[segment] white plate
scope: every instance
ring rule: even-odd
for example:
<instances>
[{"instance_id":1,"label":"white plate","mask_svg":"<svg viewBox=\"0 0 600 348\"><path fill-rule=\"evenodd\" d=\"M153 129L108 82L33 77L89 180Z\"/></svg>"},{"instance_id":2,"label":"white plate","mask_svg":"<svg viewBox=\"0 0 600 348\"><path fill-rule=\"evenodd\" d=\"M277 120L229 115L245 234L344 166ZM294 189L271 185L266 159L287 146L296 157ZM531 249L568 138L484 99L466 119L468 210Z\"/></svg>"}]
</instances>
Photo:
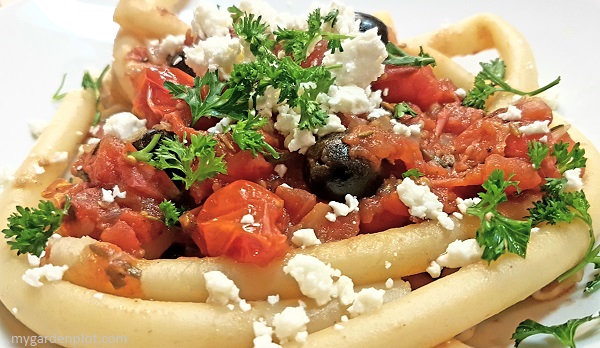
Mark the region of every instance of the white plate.
<instances>
[{"instance_id":1,"label":"white plate","mask_svg":"<svg viewBox=\"0 0 600 348\"><path fill-rule=\"evenodd\" d=\"M4 157L0 167L16 168L26 155L33 142L29 132L28 122L50 119L58 105L50 99L66 73L65 90L78 88L84 70L99 71L111 60L112 40L118 27L111 21L115 0L16 0L7 6L0 8L0 113L4 123L0 130L0 148ZM537 57L541 83L549 82L559 75L563 78L558 88L561 114L569 119L600 147L600 141L596 136L600 130L594 105L599 87L600 71L595 65L600 49L594 34L600 32L600 22L596 19L600 9L600 2L596 0L578 1L576 5L559 0L545 1L506 0L502 1L458 0L400 1L396 0L372 2L354 0L346 2L354 5L355 10L365 12L386 10L392 13L400 37L407 37L432 30L476 13L491 12L501 16L518 28L530 42ZM586 297L579 286L569 296L541 304L530 300L519 304L479 326L475 336L468 343L476 347L512 347L510 336L519 322L527 318L535 319L551 325L561 323L571 318L586 316L600 310L600 293ZM9 310L0 305L0 346L18 346L10 342L13 335L35 335L13 318ZM581 328L578 335L578 348L600 347L600 326L596 322ZM544 335L527 339L520 347L561 347L556 341ZM300 2L273 1L278 9L304 11ZM224 6L233 2L218 2Z\"/></svg>"}]
</instances>

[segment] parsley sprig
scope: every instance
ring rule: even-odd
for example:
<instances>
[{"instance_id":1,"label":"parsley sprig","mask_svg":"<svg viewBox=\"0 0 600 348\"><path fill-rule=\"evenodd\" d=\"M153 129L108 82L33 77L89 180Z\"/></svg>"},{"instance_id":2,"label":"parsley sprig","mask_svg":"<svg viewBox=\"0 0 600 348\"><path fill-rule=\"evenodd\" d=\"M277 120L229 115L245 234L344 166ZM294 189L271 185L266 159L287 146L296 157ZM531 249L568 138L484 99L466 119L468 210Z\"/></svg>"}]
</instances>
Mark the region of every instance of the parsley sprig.
<instances>
[{"instance_id":1,"label":"parsley sprig","mask_svg":"<svg viewBox=\"0 0 600 348\"><path fill-rule=\"evenodd\" d=\"M334 54L336 50L343 51L341 41L350 37L350 36L329 32L321 28L329 24L332 29L335 25L340 10L335 9L324 15L321 14L321 9L318 8L309 14L307 21L308 25L308 30L303 30L282 28L278 28L274 33L277 42L280 43L283 49L286 54L291 54L295 60L300 62L305 61L309 54L310 48L320 40L326 40L328 44L327 48Z\"/></svg>"},{"instance_id":2,"label":"parsley sprig","mask_svg":"<svg viewBox=\"0 0 600 348\"><path fill-rule=\"evenodd\" d=\"M182 142L175 135L172 139L167 137L163 138L157 134L153 138L149 145L137 152L130 153L130 155L139 160L146 162L155 167L161 170L172 170L172 180L183 181L187 190L196 182L200 182L221 173L226 173L226 166L222 157L216 157L215 152L215 147L218 141L213 137L208 135L196 134L191 134L189 144Z\"/></svg>"},{"instance_id":3,"label":"parsley sprig","mask_svg":"<svg viewBox=\"0 0 600 348\"><path fill-rule=\"evenodd\" d=\"M526 250L530 235L532 225L530 220L517 220L511 219L501 214L497 209L500 203L507 201L506 189L511 186L518 188L518 182L510 180L511 176L505 180L503 170L495 169L483 184L484 192L479 193L481 201L477 204L468 208L467 213L479 217L481 221L481 225L476 232L476 239L479 245L484 248L482 258L489 262L496 260L502 255L507 252L513 253L522 257L526 257Z\"/></svg>"},{"instance_id":4,"label":"parsley sprig","mask_svg":"<svg viewBox=\"0 0 600 348\"><path fill-rule=\"evenodd\" d=\"M576 330L583 324L600 318L600 314L595 314L584 317L569 320L561 325L547 326L543 325L533 320L528 319L520 323L511 337L515 340L515 347L518 347L523 340L531 336L538 334L549 334L555 337L564 345L568 347L576 348L575 337Z\"/></svg>"},{"instance_id":5,"label":"parsley sprig","mask_svg":"<svg viewBox=\"0 0 600 348\"><path fill-rule=\"evenodd\" d=\"M173 226L179 223L179 218L182 214L182 212L171 200L165 200L159 204L159 210L163 213L165 225L169 227Z\"/></svg>"},{"instance_id":6,"label":"parsley sprig","mask_svg":"<svg viewBox=\"0 0 600 348\"><path fill-rule=\"evenodd\" d=\"M18 206L16 208L17 211L12 213L8 219L8 224L6 229L2 230L6 238L15 238L6 242L13 250L17 250L17 254L30 253L39 257L47 245L48 240L59 227L62 222L63 216L68 213L70 206L70 200L67 198L63 208L57 208L52 202L43 200L38 203L38 207L34 208Z\"/></svg>"},{"instance_id":7,"label":"parsley sprig","mask_svg":"<svg viewBox=\"0 0 600 348\"><path fill-rule=\"evenodd\" d=\"M566 191L567 180L563 177L558 178L547 178L542 188L543 195L542 199L533 203L533 207L529 209L529 218L534 226L544 222L552 225L562 222L570 223L576 219L583 221L589 227L590 243L586 254L580 263L560 276L558 280L563 280L571 276L593 261L600 252L600 246L594 248L595 240L592 224L592 219L589 213L590 205L583 191ZM535 142L528 145L529 149L528 153L534 165L541 162L543 153L549 153L556 158L556 166L562 176L567 170L586 167L585 151L577 142L569 151L569 144L563 142L555 143L551 151L545 143Z\"/></svg>"},{"instance_id":8,"label":"parsley sprig","mask_svg":"<svg viewBox=\"0 0 600 348\"><path fill-rule=\"evenodd\" d=\"M420 51L418 55L414 56L410 55L404 51L394 44L390 42L386 44L386 49L388 53L388 56L384 62L384 64L394 65L401 66L411 66L424 67L428 65L435 67L436 63L434 58L428 54L424 52L422 47L420 47Z\"/></svg>"},{"instance_id":9,"label":"parsley sprig","mask_svg":"<svg viewBox=\"0 0 600 348\"><path fill-rule=\"evenodd\" d=\"M498 58L486 63L482 62L479 63L482 69L476 76L474 82L474 86L467 94L462 103L463 105L480 109L485 109L486 102L488 98L497 92L507 92L523 96L533 96L541 93L556 85L560 82L560 77L546 85L533 91L527 92L516 89L512 87L504 80L506 68L504 61Z\"/></svg>"}]
</instances>

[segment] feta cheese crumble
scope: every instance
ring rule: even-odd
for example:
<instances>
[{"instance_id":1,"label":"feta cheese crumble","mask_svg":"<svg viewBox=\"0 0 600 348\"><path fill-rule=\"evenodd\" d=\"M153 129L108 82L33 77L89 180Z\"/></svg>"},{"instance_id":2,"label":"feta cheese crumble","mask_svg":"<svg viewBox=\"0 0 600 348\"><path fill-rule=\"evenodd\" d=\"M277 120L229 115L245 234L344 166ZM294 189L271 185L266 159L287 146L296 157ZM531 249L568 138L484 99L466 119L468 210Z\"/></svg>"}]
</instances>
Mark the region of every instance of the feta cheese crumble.
<instances>
[{"instance_id":1,"label":"feta cheese crumble","mask_svg":"<svg viewBox=\"0 0 600 348\"><path fill-rule=\"evenodd\" d=\"M435 194L431 192L430 188L425 185L418 185L410 178L405 178L399 185L398 183L396 190L401 200L409 209L410 214L421 219L437 219L444 228L451 230L454 228L454 222L443 210L443 205Z\"/></svg>"},{"instance_id":2,"label":"feta cheese crumble","mask_svg":"<svg viewBox=\"0 0 600 348\"><path fill-rule=\"evenodd\" d=\"M387 57L387 50L377 34L377 29L373 28L364 32L360 33L353 38L342 41L342 46L343 50L338 50L334 53L326 52L322 61L322 64L327 67L339 66L341 67L331 69L331 73L336 79L336 85L341 86L354 85L363 88L367 88L373 80L374 81L383 74L384 70L383 62Z\"/></svg>"},{"instance_id":3,"label":"feta cheese crumble","mask_svg":"<svg viewBox=\"0 0 600 348\"><path fill-rule=\"evenodd\" d=\"M186 56L186 64L199 76L203 76L207 70L213 72L218 71L220 77L227 80L233 69L233 65L240 62L239 57L242 52L242 46L239 38L228 35L221 37L215 36L199 42L193 46L184 48L184 52Z\"/></svg>"},{"instance_id":4,"label":"feta cheese crumble","mask_svg":"<svg viewBox=\"0 0 600 348\"><path fill-rule=\"evenodd\" d=\"M305 310L301 305L296 307L286 307L282 312L274 314L273 321L273 325L275 336L279 339L280 343L284 344L291 341L301 342L305 342L308 334L306 324L308 324L310 320Z\"/></svg>"},{"instance_id":5,"label":"feta cheese crumble","mask_svg":"<svg viewBox=\"0 0 600 348\"><path fill-rule=\"evenodd\" d=\"M372 288L365 288L358 292L354 301L352 305L348 309L349 314L350 312L351 317L355 317L361 314L375 310L381 307L383 303L383 295L385 294L385 290Z\"/></svg>"},{"instance_id":6,"label":"feta cheese crumble","mask_svg":"<svg viewBox=\"0 0 600 348\"><path fill-rule=\"evenodd\" d=\"M69 267L65 265L61 266L55 266L51 264L47 264L40 267L32 268L27 270L22 277L22 280L32 287L39 287L44 286L40 279L44 278L48 281L56 281L61 280L65 272Z\"/></svg>"},{"instance_id":7,"label":"feta cheese crumble","mask_svg":"<svg viewBox=\"0 0 600 348\"><path fill-rule=\"evenodd\" d=\"M520 120L522 116L522 112L520 109L513 105L509 105L506 111L499 114L496 116L503 120L508 121L513 121Z\"/></svg>"},{"instance_id":8,"label":"feta cheese crumble","mask_svg":"<svg viewBox=\"0 0 600 348\"><path fill-rule=\"evenodd\" d=\"M455 268L463 267L481 260L483 249L475 239L468 239L463 241L459 240L455 240L448 245L446 251L439 256L436 260L432 262L430 266L427 270L430 275L435 278L439 277L441 273L441 269L444 267Z\"/></svg>"},{"instance_id":9,"label":"feta cheese crumble","mask_svg":"<svg viewBox=\"0 0 600 348\"><path fill-rule=\"evenodd\" d=\"M201 1L194 10L194 16L191 22L191 30L193 35L203 40L209 37L217 36L219 37L223 37L228 35L233 24L231 16L225 7L220 7L213 3L208 1Z\"/></svg>"},{"instance_id":10,"label":"feta cheese crumble","mask_svg":"<svg viewBox=\"0 0 600 348\"><path fill-rule=\"evenodd\" d=\"M550 131L549 124L550 120L545 120L543 121L534 121L532 124L521 126L517 129L522 133L527 135L538 134L542 134L549 133Z\"/></svg>"},{"instance_id":11,"label":"feta cheese crumble","mask_svg":"<svg viewBox=\"0 0 600 348\"><path fill-rule=\"evenodd\" d=\"M126 198L126 193L125 191L121 191L117 184L115 185L112 190L110 189L106 189L102 188L102 201L106 202L107 203L111 203L115 201L115 198L122 198L120 199Z\"/></svg>"},{"instance_id":12,"label":"feta cheese crumble","mask_svg":"<svg viewBox=\"0 0 600 348\"><path fill-rule=\"evenodd\" d=\"M576 168L574 169L566 170L563 174L564 178L568 181L567 182L565 186L565 191L579 191L583 189L584 185L581 175L581 168Z\"/></svg>"},{"instance_id":13,"label":"feta cheese crumble","mask_svg":"<svg viewBox=\"0 0 600 348\"><path fill-rule=\"evenodd\" d=\"M132 141L137 139L143 135L146 131L146 120L139 119L137 116L129 112L121 112L113 115L106 119L103 129L105 134L113 135L125 141Z\"/></svg>"},{"instance_id":14,"label":"feta cheese crumble","mask_svg":"<svg viewBox=\"0 0 600 348\"><path fill-rule=\"evenodd\" d=\"M236 303L240 309L245 312L249 311L251 309L251 305L239 297L239 289L232 280L228 278L225 274L219 271L211 271L204 273L205 284L208 295L206 303L221 305L225 306L231 310L235 308Z\"/></svg>"},{"instance_id":15,"label":"feta cheese crumble","mask_svg":"<svg viewBox=\"0 0 600 348\"><path fill-rule=\"evenodd\" d=\"M294 232L291 241L296 245L303 248L307 247L321 244L321 241L316 237L314 229L310 228L306 228L304 229L300 229Z\"/></svg>"}]
</instances>

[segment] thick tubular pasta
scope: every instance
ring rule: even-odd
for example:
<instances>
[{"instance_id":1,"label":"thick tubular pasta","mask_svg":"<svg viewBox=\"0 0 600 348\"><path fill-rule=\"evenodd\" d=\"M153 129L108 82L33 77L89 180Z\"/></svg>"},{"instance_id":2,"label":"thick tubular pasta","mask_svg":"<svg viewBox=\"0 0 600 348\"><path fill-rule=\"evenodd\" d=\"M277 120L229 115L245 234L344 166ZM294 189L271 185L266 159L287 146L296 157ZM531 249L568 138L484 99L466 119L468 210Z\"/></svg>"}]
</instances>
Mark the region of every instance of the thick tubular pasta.
<instances>
[{"instance_id":1,"label":"thick tubular pasta","mask_svg":"<svg viewBox=\"0 0 600 348\"><path fill-rule=\"evenodd\" d=\"M188 25L181 21L173 12L182 2L178 0L174 1L170 0L144 1L127 0L118 2L113 19L124 29L132 32L139 37L148 39L157 38L162 38L168 35L183 35L188 29Z\"/></svg>"},{"instance_id":2,"label":"thick tubular pasta","mask_svg":"<svg viewBox=\"0 0 600 348\"><path fill-rule=\"evenodd\" d=\"M313 256L339 270L345 275L353 279L356 285L365 285L376 282L384 282L389 278L397 278L422 272L439 255L444 251L449 243L457 239L473 238L477 226L474 218L457 221L457 227L453 230L449 231L432 222L428 222L399 229L394 229L374 234L361 235L355 238L329 243L316 247L296 250L290 253L284 260L273 262L266 267L237 263L225 258L207 258L199 259L189 258L173 260L140 260L136 266L142 270L142 292L145 299L168 301L182 301L205 302L207 294L203 277L197 276L206 272L216 270L223 272L241 288L240 296L248 300L262 300L272 294L278 294L283 298L297 298L300 294L297 283L283 272L282 268L288 259L299 253ZM54 264L74 266L79 261L79 256L87 244L73 238L62 238L55 242L49 261ZM389 262L390 266L386 268L385 263Z\"/></svg>"},{"instance_id":3,"label":"thick tubular pasta","mask_svg":"<svg viewBox=\"0 0 600 348\"><path fill-rule=\"evenodd\" d=\"M407 52L417 55L419 46L437 51L435 55L439 60L439 53L449 57L468 55L477 53L487 49L496 49L506 64L507 70L504 80L513 87L524 91L535 90L538 86L538 75L533 53L529 45L521 33L504 20L494 15L488 14L474 16L450 25L437 31L407 40L401 40L407 44ZM450 68L442 68L442 63L437 69L437 74L441 77L447 77L456 82L459 87L464 87L466 75L463 70L450 65ZM492 103L487 106L492 110L510 105L512 95L503 93L494 98Z\"/></svg>"}]
</instances>

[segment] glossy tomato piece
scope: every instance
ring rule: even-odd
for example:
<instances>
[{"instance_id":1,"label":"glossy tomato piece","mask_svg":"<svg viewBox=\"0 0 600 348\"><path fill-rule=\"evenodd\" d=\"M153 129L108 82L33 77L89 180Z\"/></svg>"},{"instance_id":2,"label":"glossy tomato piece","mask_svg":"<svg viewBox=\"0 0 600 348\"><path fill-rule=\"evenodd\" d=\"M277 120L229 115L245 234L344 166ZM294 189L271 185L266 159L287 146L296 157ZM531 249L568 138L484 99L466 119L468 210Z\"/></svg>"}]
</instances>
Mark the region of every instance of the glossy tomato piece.
<instances>
[{"instance_id":1,"label":"glossy tomato piece","mask_svg":"<svg viewBox=\"0 0 600 348\"><path fill-rule=\"evenodd\" d=\"M238 262L255 264L263 266L284 255L288 249L287 238L283 232L287 225L287 216L284 209L284 201L269 190L255 183L245 180L238 180L220 189L208 197L198 214L191 235L203 254L207 256L226 256Z\"/></svg>"},{"instance_id":2,"label":"glossy tomato piece","mask_svg":"<svg viewBox=\"0 0 600 348\"><path fill-rule=\"evenodd\" d=\"M83 156L77 165L81 165L81 169L86 173L91 185L112 189L115 185L119 186L120 191L130 192L142 197L152 198L161 201L165 199L173 199L179 195L179 190L164 171L159 170L149 164L132 159L127 153L137 150L132 145L112 136L104 136L94 151Z\"/></svg>"},{"instance_id":3,"label":"glossy tomato piece","mask_svg":"<svg viewBox=\"0 0 600 348\"><path fill-rule=\"evenodd\" d=\"M168 81L189 86L194 86L193 77L176 68L151 66L142 71L136 78L134 83L137 94L134 99L132 112L142 118L147 119L147 127L151 127L161 122L166 114L175 113L188 125L191 121L191 113L188 105L181 100L175 99L164 86L164 82Z\"/></svg>"},{"instance_id":4,"label":"glossy tomato piece","mask_svg":"<svg viewBox=\"0 0 600 348\"><path fill-rule=\"evenodd\" d=\"M434 76L432 68L428 66L420 68L413 66L398 66L386 65L384 74L376 81L372 85L373 90L379 90L383 91L383 100L391 103L410 102L415 104L425 112L434 104L442 104L454 102L459 100L455 92L457 88L452 82L446 79L438 79Z\"/></svg>"}]
</instances>

